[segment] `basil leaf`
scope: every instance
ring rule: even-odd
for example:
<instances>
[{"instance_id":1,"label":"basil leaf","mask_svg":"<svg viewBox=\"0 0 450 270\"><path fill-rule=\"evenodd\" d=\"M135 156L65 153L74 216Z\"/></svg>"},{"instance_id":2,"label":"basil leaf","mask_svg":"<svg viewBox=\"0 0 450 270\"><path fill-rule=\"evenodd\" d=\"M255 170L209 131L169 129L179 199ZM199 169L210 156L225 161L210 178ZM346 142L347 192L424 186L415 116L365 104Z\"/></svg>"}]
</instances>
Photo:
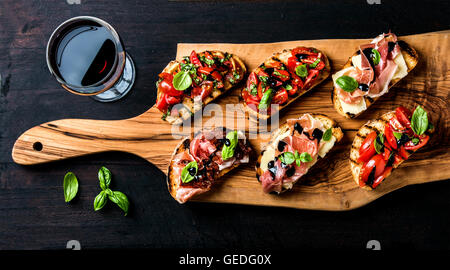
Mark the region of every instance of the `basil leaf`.
<instances>
[{"instance_id":1,"label":"basil leaf","mask_svg":"<svg viewBox=\"0 0 450 270\"><path fill-rule=\"evenodd\" d=\"M300 161L304 163L309 162L313 161L312 160L312 158L310 154L306 152L304 152L300 154Z\"/></svg>"},{"instance_id":2,"label":"basil leaf","mask_svg":"<svg viewBox=\"0 0 450 270\"><path fill-rule=\"evenodd\" d=\"M413 138L412 141L413 144L416 145L420 142L419 138Z\"/></svg>"},{"instance_id":3,"label":"basil leaf","mask_svg":"<svg viewBox=\"0 0 450 270\"><path fill-rule=\"evenodd\" d=\"M402 136L402 133L396 132L394 131L393 133L394 137L398 140L400 140Z\"/></svg>"},{"instance_id":4,"label":"basil leaf","mask_svg":"<svg viewBox=\"0 0 450 270\"><path fill-rule=\"evenodd\" d=\"M384 135L383 133L379 133L374 141L374 145L375 149L378 154L382 153L384 145Z\"/></svg>"},{"instance_id":5,"label":"basil leaf","mask_svg":"<svg viewBox=\"0 0 450 270\"><path fill-rule=\"evenodd\" d=\"M63 185L64 192L65 202L69 202L76 196L78 189L78 182L76 177L72 172L68 172L65 176L64 178Z\"/></svg>"},{"instance_id":6,"label":"basil leaf","mask_svg":"<svg viewBox=\"0 0 450 270\"><path fill-rule=\"evenodd\" d=\"M251 91L249 91L251 95L256 96L257 94L257 87L255 83L253 83L250 85L250 89L249 90Z\"/></svg>"},{"instance_id":7,"label":"basil leaf","mask_svg":"<svg viewBox=\"0 0 450 270\"><path fill-rule=\"evenodd\" d=\"M289 84L288 83L285 87L286 90L288 91L293 89L293 87Z\"/></svg>"},{"instance_id":8,"label":"basil leaf","mask_svg":"<svg viewBox=\"0 0 450 270\"><path fill-rule=\"evenodd\" d=\"M128 199L126 195L119 191L112 191L112 194L108 196L109 199L116 204L125 212L125 217L128 213L129 207L129 203Z\"/></svg>"},{"instance_id":9,"label":"basil leaf","mask_svg":"<svg viewBox=\"0 0 450 270\"><path fill-rule=\"evenodd\" d=\"M306 65L304 64L300 65L298 65L295 70L296 75L297 75L302 78L306 77L308 75L308 71Z\"/></svg>"},{"instance_id":10,"label":"basil leaf","mask_svg":"<svg viewBox=\"0 0 450 270\"><path fill-rule=\"evenodd\" d=\"M104 166L100 168L100 169L98 172L98 176L100 184L101 189L103 190L108 189L111 182L111 172Z\"/></svg>"},{"instance_id":11,"label":"basil leaf","mask_svg":"<svg viewBox=\"0 0 450 270\"><path fill-rule=\"evenodd\" d=\"M103 190L95 197L94 202L94 210L97 211L103 208L106 204L108 195L107 194L105 190Z\"/></svg>"},{"instance_id":12,"label":"basil leaf","mask_svg":"<svg viewBox=\"0 0 450 270\"><path fill-rule=\"evenodd\" d=\"M279 157L280 161L287 165L291 164L295 161L296 161L294 154L290 152L286 152L282 153Z\"/></svg>"},{"instance_id":13,"label":"basil leaf","mask_svg":"<svg viewBox=\"0 0 450 270\"><path fill-rule=\"evenodd\" d=\"M224 145L221 152L222 152L222 158L224 161L234 156L236 145L237 147L238 141L238 136L237 131L231 131L226 135L226 139L228 139L230 143L231 144L227 146L225 143Z\"/></svg>"},{"instance_id":14,"label":"basil leaf","mask_svg":"<svg viewBox=\"0 0 450 270\"><path fill-rule=\"evenodd\" d=\"M330 128L326 130L322 137L322 140L327 141L329 141L331 139L332 135L332 128Z\"/></svg>"},{"instance_id":15,"label":"basil leaf","mask_svg":"<svg viewBox=\"0 0 450 270\"><path fill-rule=\"evenodd\" d=\"M192 84L192 79L189 74L189 72L181 71L174 75L173 80L172 82L175 89L181 91L183 91L190 87Z\"/></svg>"},{"instance_id":16,"label":"basil leaf","mask_svg":"<svg viewBox=\"0 0 450 270\"><path fill-rule=\"evenodd\" d=\"M372 60L374 64L374 65L378 65L380 61L380 57L381 58L379 51L378 53L378 50L374 49L372 49L372 55L371 53Z\"/></svg>"},{"instance_id":17,"label":"basil leaf","mask_svg":"<svg viewBox=\"0 0 450 270\"><path fill-rule=\"evenodd\" d=\"M197 174L198 170L198 165L196 161L191 161L193 162L188 163L183 169L181 173L181 179L183 183L187 183L193 180L194 180L194 176ZM195 168L195 174L193 175L190 174L189 169L191 168Z\"/></svg>"},{"instance_id":18,"label":"basil leaf","mask_svg":"<svg viewBox=\"0 0 450 270\"><path fill-rule=\"evenodd\" d=\"M319 57L318 59L314 60L316 61L308 66L311 68L315 68L320 61L321 61Z\"/></svg>"},{"instance_id":19,"label":"basil leaf","mask_svg":"<svg viewBox=\"0 0 450 270\"><path fill-rule=\"evenodd\" d=\"M415 110L412 116L411 121L411 127L415 134L419 135L419 136L426 132L428 128L429 123L428 121L427 112L420 106L418 106Z\"/></svg>"},{"instance_id":20,"label":"basil leaf","mask_svg":"<svg viewBox=\"0 0 450 270\"><path fill-rule=\"evenodd\" d=\"M301 162L300 159L296 159L296 164L299 168L301 166Z\"/></svg>"},{"instance_id":21,"label":"basil leaf","mask_svg":"<svg viewBox=\"0 0 450 270\"><path fill-rule=\"evenodd\" d=\"M353 78L349 76L345 75L343 75L336 80L336 84L342 89L347 92L353 92L358 86L359 85L357 81Z\"/></svg>"},{"instance_id":22,"label":"basil leaf","mask_svg":"<svg viewBox=\"0 0 450 270\"><path fill-rule=\"evenodd\" d=\"M258 109L263 110L267 109L269 106L271 102L272 98L272 94L273 90L270 88L264 92L264 93L258 106Z\"/></svg>"}]
</instances>

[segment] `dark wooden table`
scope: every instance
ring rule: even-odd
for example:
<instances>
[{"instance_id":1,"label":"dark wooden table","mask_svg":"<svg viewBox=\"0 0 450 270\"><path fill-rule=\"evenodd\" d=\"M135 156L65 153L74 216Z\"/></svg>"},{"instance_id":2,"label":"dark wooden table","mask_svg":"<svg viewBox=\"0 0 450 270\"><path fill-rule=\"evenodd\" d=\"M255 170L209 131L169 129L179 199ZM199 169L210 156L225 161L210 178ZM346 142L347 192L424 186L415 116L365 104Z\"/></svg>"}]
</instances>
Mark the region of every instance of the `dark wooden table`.
<instances>
[{"instance_id":1,"label":"dark wooden table","mask_svg":"<svg viewBox=\"0 0 450 270\"><path fill-rule=\"evenodd\" d=\"M381 0L381 4L369 5L366 0L341 1L307 0L289 2L231 1L216 2L120 1L80 0L81 4L68 5L65 0L40 1L18 0L1 0L0 5L0 73L2 78L0 91L0 249L64 249L68 240L79 240L84 249L103 248L271 248L328 249L347 248L364 249L368 240L375 239L380 241L383 249L403 248L410 249L450 249L450 200L450 181L408 187L388 195L363 208L348 212L320 212L289 209L197 203L178 205L168 194L163 173L142 159L124 153L106 153L44 165L26 167L15 164L11 158L11 149L16 138L27 129L43 122L63 118L121 119L139 115L153 105L155 100L155 76L175 55L177 42L225 42L244 43L329 38L369 38L389 29L399 35L412 34L449 29L449 1L393 1ZM48 71L45 60L45 45L53 29L64 20L77 15L90 15L100 17L111 23L120 34L137 67L137 80L134 88L127 97L115 103L103 104L86 97L73 95L63 90ZM103 164L113 172L113 189L120 190L128 195L132 204L129 217L124 217L119 208L111 204L99 212L93 211L93 199L99 191L97 172ZM77 197L70 205L64 202L62 183L66 171L73 171L79 177L80 189Z\"/></svg>"}]
</instances>

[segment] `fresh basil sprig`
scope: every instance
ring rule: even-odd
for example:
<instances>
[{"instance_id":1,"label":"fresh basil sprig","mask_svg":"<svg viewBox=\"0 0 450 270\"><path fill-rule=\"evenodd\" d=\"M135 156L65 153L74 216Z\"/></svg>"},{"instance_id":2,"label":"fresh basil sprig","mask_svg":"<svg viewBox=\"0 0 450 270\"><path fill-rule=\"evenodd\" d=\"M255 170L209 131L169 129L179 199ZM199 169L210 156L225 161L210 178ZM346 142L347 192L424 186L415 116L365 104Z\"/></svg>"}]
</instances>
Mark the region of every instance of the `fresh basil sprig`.
<instances>
[{"instance_id":1,"label":"fresh basil sprig","mask_svg":"<svg viewBox=\"0 0 450 270\"><path fill-rule=\"evenodd\" d=\"M228 133L227 134L225 139L229 141L229 145L225 144L224 145L222 149L222 158L223 160L227 160L232 157L234 156L236 145L237 147L238 141L238 136L237 131L232 131Z\"/></svg>"},{"instance_id":2,"label":"fresh basil sprig","mask_svg":"<svg viewBox=\"0 0 450 270\"><path fill-rule=\"evenodd\" d=\"M373 50L372 48L372 52L371 57L374 64L374 65L378 65L380 61L381 57L379 52L378 50L374 48Z\"/></svg>"},{"instance_id":3,"label":"fresh basil sprig","mask_svg":"<svg viewBox=\"0 0 450 270\"><path fill-rule=\"evenodd\" d=\"M174 75L173 80L172 82L175 89L181 91L183 91L190 87L192 84L192 79L189 74L189 72L181 71Z\"/></svg>"},{"instance_id":4,"label":"fresh basil sprig","mask_svg":"<svg viewBox=\"0 0 450 270\"><path fill-rule=\"evenodd\" d=\"M308 71L306 65L304 64L300 65L298 65L295 69L295 71L296 75L297 75L302 78L306 77L308 75Z\"/></svg>"},{"instance_id":5,"label":"fresh basil sprig","mask_svg":"<svg viewBox=\"0 0 450 270\"><path fill-rule=\"evenodd\" d=\"M420 135L424 134L427 130L429 126L429 123L427 113L421 106L418 106L415 110L412 116L411 121L411 127L415 134Z\"/></svg>"},{"instance_id":6,"label":"fresh basil sprig","mask_svg":"<svg viewBox=\"0 0 450 270\"><path fill-rule=\"evenodd\" d=\"M332 135L332 128L330 128L326 130L322 137L322 140L327 141L329 141L331 139Z\"/></svg>"},{"instance_id":7,"label":"fresh basil sprig","mask_svg":"<svg viewBox=\"0 0 450 270\"><path fill-rule=\"evenodd\" d=\"M183 168L181 175L181 179L183 183L187 183L193 180L194 180L196 173L197 175L198 169L198 165L196 161L193 161L189 163ZM195 174L192 175L190 171L191 168L195 168Z\"/></svg>"},{"instance_id":8,"label":"fresh basil sprig","mask_svg":"<svg viewBox=\"0 0 450 270\"><path fill-rule=\"evenodd\" d=\"M316 59L314 63L310 64L309 65L310 68L315 68L321 60L319 57L318 59Z\"/></svg>"},{"instance_id":9,"label":"fresh basil sprig","mask_svg":"<svg viewBox=\"0 0 450 270\"><path fill-rule=\"evenodd\" d=\"M273 98L272 94L273 90L270 88L264 92L264 93L258 106L258 109L262 110L266 110L269 106L271 103L272 98Z\"/></svg>"},{"instance_id":10,"label":"fresh basil sprig","mask_svg":"<svg viewBox=\"0 0 450 270\"><path fill-rule=\"evenodd\" d=\"M281 162L287 165L291 164L295 161L297 166L301 166L302 161L304 163L312 161L312 158L310 154L306 152L302 152L301 155L296 149L295 153L289 152L285 152L280 155L279 158Z\"/></svg>"},{"instance_id":11,"label":"fresh basil sprig","mask_svg":"<svg viewBox=\"0 0 450 270\"><path fill-rule=\"evenodd\" d=\"M78 182L76 176L72 172L68 172L65 176L64 178L63 185L64 192L65 202L69 202L76 196L78 189Z\"/></svg>"},{"instance_id":12,"label":"fresh basil sprig","mask_svg":"<svg viewBox=\"0 0 450 270\"><path fill-rule=\"evenodd\" d=\"M105 206L107 202L107 198L118 205L124 212L126 217L128 213L129 205L129 201L126 195L119 191L112 191L109 187L111 180L111 172L105 167L101 167L98 173L99 183L102 190L94 199L94 210L97 211L101 209Z\"/></svg>"},{"instance_id":13,"label":"fresh basil sprig","mask_svg":"<svg viewBox=\"0 0 450 270\"><path fill-rule=\"evenodd\" d=\"M384 135L383 133L379 133L374 141L374 146L377 153L379 154L383 151L384 143Z\"/></svg>"},{"instance_id":14,"label":"fresh basil sprig","mask_svg":"<svg viewBox=\"0 0 450 270\"><path fill-rule=\"evenodd\" d=\"M343 75L336 80L336 84L342 89L347 92L351 92L355 91L359 84L358 83L355 78L345 75Z\"/></svg>"},{"instance_id":15,"label":"fresh basil sprig","mask_svg":"<svg viewBox=\"0 0 450 270\"><path fill-rule=\"evenodd\" d=\"M393 134L396 139L399 140L401 139L403 133L397 132L394 131Z\"/></svg>"}]
</instances>

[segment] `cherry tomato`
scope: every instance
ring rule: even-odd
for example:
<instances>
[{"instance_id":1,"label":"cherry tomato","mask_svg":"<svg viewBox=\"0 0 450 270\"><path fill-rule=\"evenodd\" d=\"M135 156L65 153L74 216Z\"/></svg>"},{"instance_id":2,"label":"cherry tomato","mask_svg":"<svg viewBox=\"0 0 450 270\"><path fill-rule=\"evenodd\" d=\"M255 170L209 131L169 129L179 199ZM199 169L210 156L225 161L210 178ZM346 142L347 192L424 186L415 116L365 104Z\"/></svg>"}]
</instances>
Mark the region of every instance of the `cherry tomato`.
<instances>
[{"instance_id":1,"label":"cherry tomato","mask_svg":"<svg viewBox=\"0 0 450 270\"><path fill-rule=\"evenodd\" d=\"M216 80L221 82L222 80L222 76L218 71L214 71L211 75L211 77L215 79Z\"/></svg>"},{"instance_id":2,"label":"cherry tomato","mask_svg":"<svg viewBox=\"0 0 450 270\"><path fill-rule=\"evenodd\" d=\"M311 86L314 82L318 76L320 71L318 70L312 69L308 71L308 75L306 79L305 78L305 83L303 87L303 89L307 89L311 87Z\"/></svg>"},{"instance_id":3,"label":"cherry tomato","mask_svg":"<svg viewBox=\"0 0 450 270\"><path fill-rule=\"evenodd\" d=\"M412 116L412 115L411 111L406 108L402 106L398 106L400 107L397 107L395 112L398 120L404 127L409 128L411 127L411 123L410 120Z\"/></svg>"},{"instance_id":4,"label":"cherry tomato","mask_svg":"<svg viewBox=\"0 0 450 270\"><path fill-rule=\"evenodd\" d=\"M172 80L169 80L165 79L159 83L158 89L170 96L180 96L184 94L184 91L180 91L175 89L172 83Z\"/></svg>"},{"instance_id":5,"label":"cherry tomato","mask_svg":"<svg viewBox=\"0 0 450 270\"><path fill-rule=\"evenodd\" d=\"M297 47L293 49L292 48L291 54L292 52L292 56L296 56L298 54L303 54L316 56L319 54L314 52L309 48L305 47Z\"/></svg>"},{"instance_id":6,"label":"cherry tomato","mask_svg":"<svg viewBox=\"0 0 450 270\"><path fill-rule=\"evenodd\" d=\"M288 94L286 90L285 89L281 89L273 96L272 101L271 103L276 104L283 104L287 102L288 98Z\"/></svg>"},{"instance_id":7,"label":"cherry tomato","mask_svg":"<svg viewBox=\"0 0 450 270\"><path fill-rule=\"evenodd\" d=\"M248 78L247 83L247 89L249 90L251 89L251 85L254 84L256 87L258 84L258 79L255 73L253 72L251 72Z\"/></svg>"},{"instance_id":8,"label":"cherry tomato","mask_svg":"<svg viewBox=\"0 0 450 270\"><path fill-rule=\"evenodd\" d=\"M383 152L383 157L385 161L388 161L391 153L392 151L389 147L385 147L388 146L385 144L387 144L385 141L384 154Z\"/></svg>"},{"instance_id":9,"label":"cherry tomato","mask_svg":"<svg viewBox=\"0 0 450 270\"><path fill-rule=\"evenodd\" d=\"M393 133L393 131L389 123L386 123L384 133L385 136L387 141L389 144L393 149L397 149L397 140Z\"/></svg>"},{"instance_id":10,"label":"cherry tomato","mask_svg":"<svg viewBox=\"0 0 450 270\"><path fill-rule=\"evenodd\" d=\"M265 71L260 68L258 68L255 73L256 73L257 76L268 77L270 76L265 72Z\"/></svg>"},{"instance_id":11,"label":"cherry tomato","mask_svg":"<svg viewBox=\"0 0 450 270\"><path fill-rule=\"evenodd\" d=\"M318 70L322 70L325 66L325 64L323 60L321 59L322 60L318 63L314 69Z\"/></svg>"},{"instance_id":12,"label":"cherry tomato","mask_svg":"<svg viewBox=\"0 0 450 270\"><path fill-rule=\"evenodd\" d=\"M369 177L373 170L375 170L374 177L374 181L380 176L382 175L385 169L386 162L383 158L383 154L378 154L374 156L371 159L365 163L362 168L360 173L360 177L359 181L360 185L365 185L369 179Z\"/></svg>"},{"instance_id":13,"label":"cherry tomato","mask_svg":"<svg viewBox=\"0 0 450 270\"><path fill-rule=\"evenodd\" d=\"M209 81L206 81L201 84L201 97L203 101L207 96L209 96L211 94L213 87L213 82Z\"/></svg>"},{"instance_id":14,"label":"cherry tomato","mask_svg":"<svg viewBox=\"0 0 450 270\"><path fill-rule=\"evenodd\" d=\"M166 103L170 105L172 105L177 104L181 102L181 97L176 97L168 95L166 95Z\"/></svg>"},{"instance_id":15,"label":"cherry tomato","mask_svg":"<svg viewBox=\"0 0 450 270\"><path fill-rule=\"evenodd\" d=\"M271 74L275 77L284 82L285 81L289 80L290 79L290 75L288 71L287 70L275 69L273 73Z\"/></svg>"},{"instance_id":16,"label":"cherry tomato","mask_svg":"<svg viewBox=\"0 0 450 270\"><path fill-rule=\"evenodd\" d=\"M427 135L423 135L418 138L419 140L418 144L416 145L411 141L413 140L408 141L404 146L405 150L416 150L426 145L429 140L429 136Z\"/></svg>"},{"instance_id":17,"label":"cherry tomato","mask_svg":"<svg viewBox=\"0 0 450 270\"><path fill-rule=\"evenodd\" d=\"M165 113L167 111L168 107L168 105L166 101L166 94L162 93L159 97L156 102L156 106L161 112Z\"/></svg>"},{"instance_id":18,"label":"cherry tomato","mask_svg":"<svg viewBox=\"0 0 450 270\"><path fill-rule=\"evenodd\" d=\"M292 89L290 90L288 90L289 97L290 96L295 95L297 92L298 88L296 84L291 85Z\"/></svg>"},{"instance_id":19,"label":"cherry tomato","mask_svg":"<svg viewBox=\"0 0 450 270\"><path fill-rule=\"evenodd\" d=\"M374 142L377 136L377 134L374 130L373 132L369 133L363 141L359 150L359 157L357 161L359 163L365 162L369 160L376 152L374 144Z\"/></svg>"},{"instance_id":20,"label":"cherry tomato","mask_svg":"<svg viewBox=\"0 0 450 270\"><path fill-rule=\"evenodd\" d=\"M198 67L198 72L206 75L209 75L214 69L210 67L200 67L199 69Z\"/></svg>"},{"instance_id":21,"label":"cherry tomato","mask_svg":"<svg viewBox=\"0 0 450 270\"><path fill-rule=\"evenodd\" d=\"M378 176L374 181L372 185L372 188L376 188L387 176L389 176L392 170L392 167L388 167L383 171L382 175Z\"/></svg>"},{"instance_id":22,"label":"cherry tomato","mask_svg":"<svg viewBox=\"0 0 450 270\"><path fill-rule=\"evenodd\" d=\"M400 156L403 160L407 160L410 154L406 151L405 147L403 145L399 147L398 152Z\"/></svg>"},{"instance_id":23,"label":"cherry tomato","mask_svg":"<svg viewBox=\"0 0 450 270\"><path fill-rule=\"evenodd\" d=\"M190 55L190 62L198 67L202 67L203 66L201 62L198 58L197 53L193 50Z\"/></svg>"},{"instance_id":24,"label":"cherry tomato","mask_svg":"<svg viewBox=\"0 0 450 270\"><path fill-rule=\"evenodd\" d=\"M247 90L243 90L245 91L242 91L242 97L247 105L249 104L253 104L258 105L259 103L258 97L256 96L251 95Z\"/></svg>"},{"instance_id":25,"label":"cherry tomato","mask_svg":"<svg viewBox=\"0 0 450 270\"><path fill-rule=\"evenodd\" d=\"M293 56L288 58L288 65L287 63L288 69L290 72L295 74L295 70L297 66L301 64L297 59L295 56Z\"/></svg>"}]
</instances>

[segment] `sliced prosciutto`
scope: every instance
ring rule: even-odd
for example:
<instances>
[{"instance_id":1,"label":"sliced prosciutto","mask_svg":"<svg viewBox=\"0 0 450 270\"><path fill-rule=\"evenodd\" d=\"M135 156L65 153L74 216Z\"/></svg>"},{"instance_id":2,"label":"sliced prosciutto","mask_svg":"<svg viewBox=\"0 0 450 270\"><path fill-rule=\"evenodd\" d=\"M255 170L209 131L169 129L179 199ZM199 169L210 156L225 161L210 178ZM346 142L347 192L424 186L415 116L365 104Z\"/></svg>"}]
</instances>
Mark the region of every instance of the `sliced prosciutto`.
<instances>
[{"instance_id":1,"label":"sliced prosciutto","mask_svg":"<svg viewBox=\"0 0 450 270\"><path fill-rule=\"evenodd\" d=\"M211 131L203 131L191 139L187 138L177 150L172 159L169 166L168 180L169 190L171 194L178 202L183 203L195 196L210 190L215 181L228 170L240 164L249 162L249 157L252 150L247 141L244 134L239 131L228 131L222 128L217 128Z\"/></svg>"},{"instance_id":2,"label":"sliced prosciutto","mask_svg":"<svg viewBox=\"0 0 450 270\"><path fill-rule=\"evenodd\" d=\"M397 71L398 65L394 60L401 52L398 44L396 35L392 33L383 34L374 39L371 43L361 45L357 56L360 61L356 67L354 62L352 66L333 75L334 85L337 91L337 95L340 101L349 104L357 104L361 102L362 97L376 98L388 92L389 84ZM347 84L337 81L345 76L353 78L357 83L357 87L353 89L353 84L350 86Z\"/></svg>"}]
</instances>

